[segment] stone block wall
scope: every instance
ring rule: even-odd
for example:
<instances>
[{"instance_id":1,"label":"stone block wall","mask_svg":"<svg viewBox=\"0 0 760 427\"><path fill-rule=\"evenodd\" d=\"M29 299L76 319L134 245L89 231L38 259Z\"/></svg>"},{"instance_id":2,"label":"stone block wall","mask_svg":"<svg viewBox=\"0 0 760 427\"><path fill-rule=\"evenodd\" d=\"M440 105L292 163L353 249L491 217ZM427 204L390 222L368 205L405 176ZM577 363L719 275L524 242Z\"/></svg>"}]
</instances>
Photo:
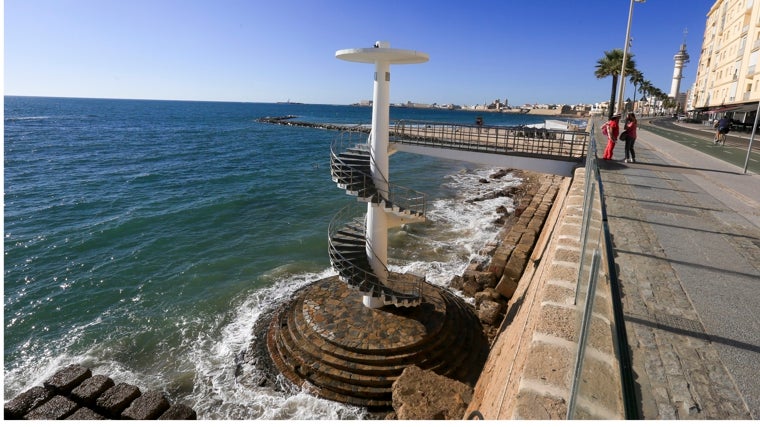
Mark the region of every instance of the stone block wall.
<instances>
[{"instance_id":1,"label":"stone block wall","mask_svg":"<svg viewBox=\"0 0 760 427\"><path fill-rule=\"evenodd\" d=\"M523 272L529 262L530 256L554 202L561 184L570 179L564 177L523 172L525 183L518 189L511 189L509 194L515 201L514 215L509 214L505 208L504 216L496 222L503 225L495 242L486 246L481 253L490 257L488 263L472 262L461 275L453 278L450 287L462 291L465 296L474 297L476 310L491 343L495 339L507 309L508 302L513 296Z\"/></svg>"},{"instance_id":2,"label":"stone block wall","mask_svg":"<svg viewBox=\"0 0 760 427\"><path fill-rule=\"evenodd\" d=\"M488 420L503 419L566 419L572 386L583 303L575 304L581 252L581 229L585 170L577 169L571 182L562 187L543 227L525 269L515 283L508 284L515 288L499 333L474 392L466 415ZM609 282L603 280L598 285L590 327L589 341L573 419L624 419L619 362L613 344L614 327ZM601 222L597 220L590 227L594 236L600 232Z\"/></svg>"},{"instance_id":3,"label":"stone block wall","mask_svg":"<svg viewBox=\"0 0 760 427\"><path fill-rule=\"evenodd\" d=\"M154 391L141 392L138 387L125 383L115 384L112 379L104 375L93 375L89 368L74 364L61 369L39 386L32 387L4 404L4 420L98 420L117 419L132 420L194 420L197 416L193 409L183 404L171 404L162 392Z\"/></svg>"}]
</instances>

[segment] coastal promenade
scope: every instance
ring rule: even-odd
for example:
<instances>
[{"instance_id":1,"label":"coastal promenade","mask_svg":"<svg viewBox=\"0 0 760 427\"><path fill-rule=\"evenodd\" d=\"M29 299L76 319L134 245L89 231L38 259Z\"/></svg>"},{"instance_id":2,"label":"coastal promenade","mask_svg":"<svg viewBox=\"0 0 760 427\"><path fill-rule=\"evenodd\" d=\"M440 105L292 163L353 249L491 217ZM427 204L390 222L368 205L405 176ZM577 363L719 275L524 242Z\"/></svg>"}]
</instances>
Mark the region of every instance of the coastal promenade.
<instances>
[{"instance_id":1,"label":"coastal promenade","mask_svg":"<svg viewBox=\"0 0 760 427\"><path fill-rule=\"evenodd\" d=\"M711 129L704 125L671 123L668 129L643 121L635 146L637 163L623 163L623 143L617 145L613 162L600 160L600 171L618 278L622 289L624 316L632 358L636 398L639 405L639 417L645 419L760 419L760 384L755 376L760 369L760 318L756 315L760 302L760 177L753 161L748 174L742 173L749 134L731 133L726 147L713 146ZM607 139L597 131L599 158Z\"/></svg>"}]
</instances>

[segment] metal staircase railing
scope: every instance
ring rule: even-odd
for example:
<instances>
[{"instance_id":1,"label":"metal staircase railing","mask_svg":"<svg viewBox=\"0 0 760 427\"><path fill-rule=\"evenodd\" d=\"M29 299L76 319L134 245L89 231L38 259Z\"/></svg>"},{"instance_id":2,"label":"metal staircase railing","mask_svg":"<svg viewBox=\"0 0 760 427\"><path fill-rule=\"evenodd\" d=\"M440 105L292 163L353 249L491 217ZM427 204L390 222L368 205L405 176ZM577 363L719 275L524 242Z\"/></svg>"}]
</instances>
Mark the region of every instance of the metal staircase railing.
<instances>
[{"instance_id":1,"label":"metal staircase railing","mask_svg":"<svg viewBox=\"0 0 760 427\"><path fill-rule=\"evenodd\" d=\"M373 160L369 147L366 141L367 135L360 127L355 130L341 132L331 145L331 173L333 181L337 183L338 187L346 190L349 194L357 196L361 201L384 204L387 210L413 217L424 217L426 208L425 194L415 190L388 182L388 178L380 174L380 179L389 186L387 191L378 189L372 177L370 166Z\"/></svg>"},{"instance_id":2,"label":"metal staircase railing","mask_svg":"<svg viewBox=\"0 0 760 427\"><path fill-rule=\"evenodd\" d=\"M350 203L339 211L333 218L328 229L328 240L331 265L338 271L339 277L351 288L373 297L380 297L386 305L390 304L405 307L416 306L421 303L422 286L425 281L424 277L408 274L398 274L390 271L386 265L382 264L388 278L388 283L382 283L370 266L367 251L373 251L367 243L365 235L366 225L366 214L361 205Z\"/></svg>"},{"instance_id":3,"label":"metal staircase railing","mask_svg":"<svg viewBox=\"0 0 760 427\"><path fill-rule=\"evenodd\" d=\"M388 283L383 283L370 266L368 253L373 251L366 239L366 210L362 211L362 205L351 204L337 213L331 222L328 231L330 261L342 280L365 295L381 298L386 305L407 306L415 306L421 303L421 292L424 277L390 272L387 266L382 264ZM371 171L372 156L366 140L366 133L360 128L339 133L331 146L331 175L334 182L349 194L355 196L361 201L382 205L385 211L409 218L425 218L425 197L423 193L389 183L386 177L380 175L380 180L387 185L388 191L382 191L376 187Z\"/></svg>"}]
</instances>

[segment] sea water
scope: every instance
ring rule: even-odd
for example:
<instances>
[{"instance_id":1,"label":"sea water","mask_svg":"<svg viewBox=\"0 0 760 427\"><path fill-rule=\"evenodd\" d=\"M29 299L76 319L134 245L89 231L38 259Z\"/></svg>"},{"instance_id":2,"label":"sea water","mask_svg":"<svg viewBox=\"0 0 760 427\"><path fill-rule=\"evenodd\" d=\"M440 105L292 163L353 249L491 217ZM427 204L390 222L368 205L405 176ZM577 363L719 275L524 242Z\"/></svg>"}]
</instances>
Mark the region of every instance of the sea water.
<instances>
[{"instance_id":1,"label":"sea water","mask_svg":"<svg viewBox=\"0 0 760 427\"><path fill-rule=\"evenodd\" d=\"M320 399L299 390L244 386L237 382L235 358L249 346L257 319L305 284L333 275L327 252L327 226L342 205L358 202L331 182L329 168L330 143L338 132L258 123L259 117L295 115L299 121L368 125L372 110L364 107L321 105L5 97L4 183L4 394L6 400L41 382L63 366L78 362L119 381L166 392L172 401L191 405L202 419L358 419L366 415L359 409ZM518 180L511 175L499 181L488 180L492 167L401 153L391 156L391 181L428 194L428 222L390 230L389 258L394 270L425 275L428 281L444 287L471 262L499 230L494 223L498 206L513 207L508 197L473 203L465 200ZM467 124L475 122L476 112L391 108L391 119L432 120ZM485 114L486 124L527 125L543 123L544 117L506 114Z\"/></svg>"}]
</instances>

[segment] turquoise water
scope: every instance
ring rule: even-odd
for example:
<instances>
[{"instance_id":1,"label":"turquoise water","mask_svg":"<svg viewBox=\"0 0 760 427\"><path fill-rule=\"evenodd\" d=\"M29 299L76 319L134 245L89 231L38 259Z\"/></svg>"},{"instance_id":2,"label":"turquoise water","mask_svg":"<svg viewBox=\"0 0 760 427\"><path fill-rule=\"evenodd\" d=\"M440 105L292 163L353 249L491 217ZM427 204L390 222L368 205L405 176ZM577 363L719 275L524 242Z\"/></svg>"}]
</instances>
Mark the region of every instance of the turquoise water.
<instances>
[{"instance_id":1,"label":"turquoise water","mask_svg":"<svg viewBox=\"0 0 760 427\"><path fill-rule=\"evenodd\" d=\"M69 363L82 363L117 380L167 392L171 398L192 405L203 419L362 418L363 412L301 393L241 387L234 380L234 357L251 342L251 329L260 314L308 282L332 274L327 253L327 227L333 215L346 203L356 203L329 179L329 149L336 132L257 123L258 117L294 115L301 121L336 123L370 123L371 109L345 106L5 97L4 332L4 389L6 400L36 384ZM397 269L425 274L431 282L445 286L452 275L460 272L497 230L491 223L495 207L512 203L501 199L475 204L461 201L476 191L487 191L490 185L477 182L492 170L469 164L400 153L391 157L391 180L429 194L429 222L391 231L390 259ZM475 112L391 108L391 118L474 123ZM542 124L543 117L492 114L484 116L489 124Z\"/></svg>"}]
</instances>

